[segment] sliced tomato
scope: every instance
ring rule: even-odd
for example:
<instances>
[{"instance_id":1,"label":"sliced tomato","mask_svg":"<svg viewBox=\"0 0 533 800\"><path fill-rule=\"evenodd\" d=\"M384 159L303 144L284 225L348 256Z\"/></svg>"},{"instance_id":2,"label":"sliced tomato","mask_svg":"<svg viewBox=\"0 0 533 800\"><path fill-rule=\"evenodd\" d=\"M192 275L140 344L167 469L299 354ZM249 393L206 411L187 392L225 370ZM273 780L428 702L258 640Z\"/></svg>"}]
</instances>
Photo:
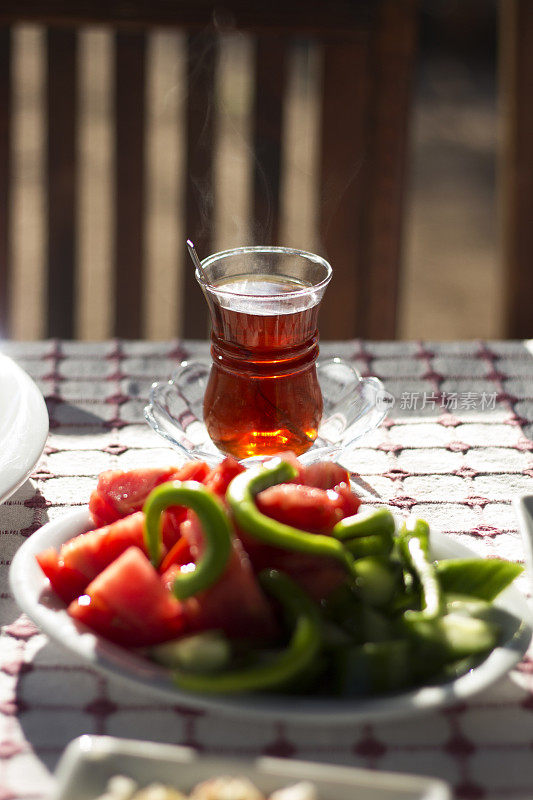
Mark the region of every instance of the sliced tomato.
<instances>
[{"instance_id":1,"label":"sliced tomato","mask_svg":"<svg viewBox=\"0 0 533 800\"><path fill-rule=\"evenodd\" d=\"M159 570L160 573L164 573L173 565L183 566L185 564L191 563L193 559L189 545L185 537L181 536L178 540L168 552L162 561Z\"/></svg>"},{"instance_id":2,"label":"sliced tomato","mask_svg":"<svg viewBox=\"0 0 533 800\"><path fill-rule=\"evenodd\" d=\"M262 513L278 521L305 531L320 533L329 532L342 517L342 511L340 507L340 496L332 490L328 491L301 484L284 483L272 486L259 493L256 498L256 505Z\"/></svg>"},{"instance_id":3,"label":"sliced tomato","mask_svg":"<svg viewBox=\"0 0 533 800\"><path fill-rule=\"evenodd\" d=\"M102 528L82 534L67 542L60 548L60 558L68 566L76 569L91 580L128 548L134 546L144 551L144 513L139 511Z\"/></svg>"},{"instance_id":4,"label":"sliced tomato","mask_svg":"<svg viewBox=\"0 0 533 800\"><path fill-rule=\"evenodd\" d=\"M275 456L286 462L290 463L296 470L297 474L291 483L304 483L305 468L298 459L296 455L291 451L285 451L287 452L280 453Z\"/></svg>"},{"instance_id":5,"label":"sliced tomato","mask_svg":"<svg viewBox=\"0 0 533 800\"><path fill-rule=\"evenodd\" d=\"M175 638L184 632L185 622L182 606L163 585L160 577L145 555L137 547L130 547L90 583L83 595L69 605L68 612L75 619L111 641L128 646L144 647Z\"/></svg>"},{"instance_id":6,"label":"sliced tomato","mask_svg":"<svg viewBox=\"0 0 533 800\"><path fill-rule=\"evenodd\" d=\"M55 591L67 603L80 595L94 578L128 548L134 546L145 552L144 537L144 512L136 513L96 530L78 535L61 546L59 553L53 550L40 554L37 559Z\"/></svg>"},{"instance_id":7,"label":"sliced tomato","mask_svg":"<svg viewBox=\"0 0 533 800\"><path fill-rule=\"evenodd\" d=\"M228 487L233 478L245 470L244 466L231 456L227 456L217 466L212 469L204 482L206 486L220 498L224 498Z\"/></svg>"},{"instance_id":8,"label":"sliced tomato","mask_svg":"<svg viewBox=\"0 0 533 800\"><path fill-rule=\"evenodd\" d=\"M328 461L323 461L311 464L304 467L300 482L306 485L326 490L333 489L338 485L343 483L349 486L350 480L348 471L336 463Z\"/></svg>"},{"instance_id":9,"label":"sliced tomato","mask_svg":"<svg viewBox=\"0 0 533 800\"><path fill-rule=\"evenodd\" d=\"M109 470L100 474L96 490L92 493L89 504L89 509L97 528L142 509L144 502L151 491L160 484L172 479L180 471L175 466L164 468L142 468L125 472L120 470Z\"/></svg>"},{"instance_id":10,"label":"sliced tomato","mask_svg":"<svg viewBox=\"0 0 533 800\"><path fill-rule=\"evenodd\" d=\"M211 471L209 467L205 462L197 461L190 461L180 468L173 466L162 468L142 468L128 471L112 470L101 473L98 480L97 488L91 495L89 507L96 525L101 526L107 524L137 511L141 510L147 497L154 488L162 483L172 480L195 480L203 483Z\"/></svg>"},{"instance_id":11,"label":"sliced tomato","mask_svg":"<svg viewBox=\"0 0 533 800\"><path fill-rule=\"evenodd\" d=\"M98 488L91 493L89 504L89 508L95 527L98 528L111 523L119 519L121 515L119 514L109 498L100 493Z\"/></svg>"},{"instance_id":12,"label":"sliced tomato","mask_svg":"<svg viewBox=\"0 0 533 800\"><path fill-rule=\"evenodd\" d=\"M212 470L206 462L194 460L196 461L190 461L177 470L172 480L179 480L184 481L193 480L201 483L205 483Z\"/></svg>"},{"instance_id":13,"label":"sliced tomato","mask_svg":"<svg viewBox=\"0 0 533 800\"><path fill-rule=\"evenodd\" d=\"M85 575L78 570L67 565L61 560L58 553L53 547L44 551L37 556L37 560L41 568L48 579L52 588L57 595L67 604L77 597L83 592L87 585L88 581Z\"/></svg>"},{"instance_id":14,"label":"sliced tomato","mask_svg":"<svg viewBox=\"0 0 533 800\"><path fill-rule=\"evenodd\" d=\"M346 484L341 484L334 489L326 490L307 485L286 483L272 486L259 493L256 498L256 504L262 513L278 521L305 531L317 533L328 533L339 520L357 513L361 501L354 495Z\"/></svg>"},{"instance_id":15,"label":"sliced tomato","mask_svg":"<svg viewBox=\"0 0 533 800\"><path fill-rule=\"evenodd\" d=\"M256 579L251 563L239 539L235 538L227 569L218 581L208 589L184 601L183 607L189 628L196 631L214 629L221 629L229 636L235 638L271 639L277 634L277 627L272 610ZM191 552L195 560L200 557L203 548L200 524L196 517L191 517L182 527L185 537L189 540ZM174 564L162 576L163 584L170 588L180 567Z\"/></svg>"},{"instance_id":16,"label":"sliced tomato","mask_svg":"<svg viewBox=\"0 0 533 800\"><path fill-rule=\"evenodd\" d=\"M357 513L362 501L351 489L349 484L342 482L335 486L334 490L339 497L339 507L342 512L342 518L352 516Z\"/></svg>"},{"instance_id":17,"label":"sliced tomato","mask_svg":"<svg viewBox=\"0 0 533 800\"><path fill-rule=\"evenodd\" d=\"M294 552L280 551L275 553L270 553L268 559L271 567L284 572L294 579L310 596L318 602L324 599L334 590L347 581L347 571L337 562L331 559L326 559Z\"/></svg>"},{"instance_id":18,"label":"sliced tomato","mask_svg":"<svg viewBox=\"0 0 533 800\"><path fill-rule=\"evenodd\" d=\"M170 480L194 480L203 483L210 474L212 469L204 462L198 461L190 461L180 468L175 467L135 469L128 472L113 470L101 473L96 490L91 495L89 507L96 526L101 527L142 509L146 498L155 487ZM163 516L162 535L165 547L168 551L180 537L180 526L187 515L187 509L177 506L167 509Z\"/></svg>"},{"instance_id":19,"label":"sliced tomato","mask_svg":"<svg viewBox=\"0 0 533 800\"><path fill-rule=\"evenodd\" d=\"M302 587L317 603L326 598L328 594L346 581L347 577L346 570L337 562L331 559L285 550L261 543L243 532L239 532L239 537L248 556L256 574L267 568L283 571Z\"/></svg>"}]
</instances>

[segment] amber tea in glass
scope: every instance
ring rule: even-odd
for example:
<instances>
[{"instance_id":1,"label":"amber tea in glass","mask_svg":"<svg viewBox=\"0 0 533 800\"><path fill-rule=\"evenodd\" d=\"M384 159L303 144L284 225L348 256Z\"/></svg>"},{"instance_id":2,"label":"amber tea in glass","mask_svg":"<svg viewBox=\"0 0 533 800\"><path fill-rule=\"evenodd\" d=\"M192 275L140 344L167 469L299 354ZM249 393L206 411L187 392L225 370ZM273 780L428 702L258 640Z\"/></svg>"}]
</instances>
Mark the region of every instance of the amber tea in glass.
<instances>
[{"instance_id":1,"label":"amber tea in glass","mask_svg":"<svg viewBox=\"0 0 533 800\"><path fill-rule=\"evenodd\" d=\"M318 312L321 299L331 276L331 267L325 260L311 253L279 247L245 247L215 254L202 261L204 277L197 271L196 275L208 302L212 322L211 349L213 363L204 399L204 421L210 437L220 450L240 458L278 453L289 449L299 455L310 448L316 438L322 414L322 397L315 366L318 350Z\"/></svg>"}]
</instances>

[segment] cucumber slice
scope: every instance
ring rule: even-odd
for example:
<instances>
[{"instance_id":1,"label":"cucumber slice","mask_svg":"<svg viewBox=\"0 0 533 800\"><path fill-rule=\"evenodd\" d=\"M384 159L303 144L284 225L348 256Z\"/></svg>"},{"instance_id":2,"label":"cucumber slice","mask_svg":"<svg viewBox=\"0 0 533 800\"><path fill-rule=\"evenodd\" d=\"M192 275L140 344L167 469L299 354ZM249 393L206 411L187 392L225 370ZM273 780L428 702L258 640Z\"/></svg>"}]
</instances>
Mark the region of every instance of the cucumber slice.
<instances>
[{"instance_id":1,"label":"cucumber slice","mask_svg":"<svg viewBox=\"0 0 533 800\"><path fill-rule=\"evenodd\" d=\"M473 617L480 619L490 619L493 607L488 601L467 595L451 593L444 594L444 601L446 613L451 614L458 614Z\"/></svg>"},{"instance_id":2,"label":"cucumber slice","mask_svg":"<svg viewBox=\"0 0 533 800\"><path fill-rule=\"evenodd\" d=\"M150 649L150 655L153 660L169 668L179 668L189 672L202 673L208 673L217 672L225 668L230 664L232 655L230 643L221 631L208 631L205 632L166 642L155 646Z\"/></svg>"},{"instance_id":3,"label":"cucumber slice","mask_svg":"<svg viewBox=\"0 0 533 800\"><path fill-rule=\"evenodd\" d=\"M514 580L525 569L521 565L499 559L451 559L438 562L436 566L438 578L443 591L473 596L490 602Z\"/></svg>"},{"instance_id":4,"label":"cucumber slice","mask_svg":"<svg viewBox=\"0 0 533 800\"><path fill-rule=\"evenodd\" d=\"M434 663L445 663L472 655L484 653L496 646L498 639L499 627L491 622L457 613L451 613L434 620L405 620L404 625L415 649L417 658L421 663L425 660Z\"/></svg>"}]
</instances>

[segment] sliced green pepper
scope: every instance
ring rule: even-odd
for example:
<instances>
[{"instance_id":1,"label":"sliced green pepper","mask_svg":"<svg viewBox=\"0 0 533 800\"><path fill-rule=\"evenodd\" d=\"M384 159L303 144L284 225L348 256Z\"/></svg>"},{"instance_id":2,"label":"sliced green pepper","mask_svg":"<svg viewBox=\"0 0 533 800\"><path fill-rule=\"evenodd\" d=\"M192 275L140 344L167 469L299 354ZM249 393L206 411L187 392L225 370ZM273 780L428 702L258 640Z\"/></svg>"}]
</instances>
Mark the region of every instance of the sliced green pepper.
<instances>
[{"instance_id":1,"label":"sliced green pepper","mask_svg":"<svg viewBox=\"0 0 533 800\"><path fill-rule=\"evenodd\" d=\"M393 515L388 509L384 508L372 510L341 519L334 527L332 533L333 536L343 541L355 538L378 535L389 541L392 548L392 539L395 529L395 524Z\"/></svg>"},{"instance_id":2,"label":"sliced green pepper","mask_svg":"<svg viewBox=\"0 0 533 800\"><path fill-rule=\"evenodd\" d=\"M431 559L429 552L429 525L423 520L409 518L401 527L397 537L398 549L408 568L414 575L420 587L422 599L422 611L409 610L405 612L406 619L421 619L426 620L435 619L443 613L443 601L441 589L434 564Z\"/></svg>"},{"instance_id":3,"label":"sliced green pepper","mask_svg":"<svg viewBox=\"0 0 533 800\"><path fill-rule=\"evenodd\" d=\"M276 457L266 464L251 468L235 477L228 487L226 497L238 526L252 537L267 544L287 550L300 552L334 559L341 562L353 575L353 558L338 540L329 536L304 532L296 528L274 520L260 512L255 503L255 497L258 493L275 484L292 480L297 474L293 466Z\"/></svg>"},{"instance_id":4,"label":"sliced green pepper","mask_svg":"<svg viewBox=\"0 0 533 800\"><path fill-rule=\"evenodd\" d=\"M436 564L437 575L443 591L473 596L489 602L495 599L498 594L511 584L514 579L523 572L523 566L496 558L482 560L478 558L464 558L441 561Z\"/></svg>"},{"instance_id":5,"label":"sliced green pepper","mask_svg":"<svg viewBox=\"0 0 533 800\"><path fill-rule=\"evenodd\" d=\"M201 523L205 546L204 553L192 572L178 574L174 581L172 589L174 595L179 599L185 599L213 585L225 571L232 549L232 531L230 521L222 505L216 497L200 483L193 481L181 482L175 481L163 484L152 491L146 501L143 509L145 516L144 541L152 564L157 567L161 559L161 544L162 540L161 525L162 514L167 507L179 505L189 508L196 513Z\"/></svg>"},{"instance_id":6,"label":"sliced green pepper","mask_svg":"<svg viewBox=\"0 0 533 800\"><path fill-rule=\"evenodd\" d=\"M408 619L406 614L404 618L404 629L413 649L413 665L418 677L424 679L438 671L447 663L471 656L486 654L497 645L499 630L498 626L488 621L451 612L435 619Z\"/></svg>"},{"instance_id":7,"label":"sliced green pepper","mask_svg":"<svg viewBox=\"0 0 533 800\"><path fill-rule=\"evenodd\" d=\"M398 589L399 579L398 581L399 571L398 566L385 557L369 556L357 560L354 565L356 576L354 591L364 604L379 608L386 606L392 601Z\"/></svg>"},{"instance_id":8,"label":"sliced green pepper","mask_svg":"<svg viewBox=\"0 0 533 800\"><path fill-rule=\"evenodd\" d=\"M322 625L318 608L302 589L285 574L275 570L264 570L258 575L263 589L281 603L292 630L291 638L287 647L268 664L264 663L211 675L189 673L182 670L174 671L173 676L175 683L181 688L191 691L203 693L237 693L284 688L290 682L307 671L313 664L322 646Z\"/></svg>"},{"instance_id":9,"label":"sliced green pepper","mask_svg":"<svg viewBox=\"0 0 533 800\"><path fill-rule=\"evenodd\" d=\"M343 544L346 549L350 552L355 559L360 559L369 556L388 556L392 549L392 541L387 541L383 536L377 535L368 535L346 540Z\"/></svg>"}]
</instances>

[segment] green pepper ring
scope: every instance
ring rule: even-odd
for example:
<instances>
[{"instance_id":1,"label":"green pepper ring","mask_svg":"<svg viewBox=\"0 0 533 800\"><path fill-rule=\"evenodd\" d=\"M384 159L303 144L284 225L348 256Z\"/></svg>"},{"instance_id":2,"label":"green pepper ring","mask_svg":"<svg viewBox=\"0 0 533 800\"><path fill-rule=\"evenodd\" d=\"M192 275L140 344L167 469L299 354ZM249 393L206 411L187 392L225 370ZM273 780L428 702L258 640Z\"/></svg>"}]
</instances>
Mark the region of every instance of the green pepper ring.
<instances>
[{"instance_id":1,"label":"green pepper ring","mask_svg":"<svg viewBox=\"0 0 533 800\"><path fill-rule=\"evenodd\" d=\"M220 501L203 485L194 481L181 482L176 481L163 484L153 490L145 502L143 509L145 516L144 539L146 548L153 565L158 568L161 558L161 545L162 539L161 526L162 514L168 506L178 505L187 507L196 513L200 521L205 541L205 550L194 571L180 574L175 578L172 588L173 593L178 599L182 600L208 588L216 582L225 570L232 551L232 531L229 519Z\"/></svg>"},{"instance_id":2,"label":"green pepper ring","mask_svg":"<svg viewBox=\"0 0 533 800\"><path fill-rule=\"evenodd\" d=\"M350 574L354 575L354 561L351 555L338 540L330 536L308 533L270 518L259 511L255 502L255 495L273 485L294 479L297 473L292 465L276 457L265 464L250 468L233 479L228 488L226 497L238 526L252 537L269 545L287 550L331 558L341 562Z\"/></svg>"},{"instance_id":3,"label":"green pepper ring","mask_svg":"<svg viewBox=\"0 0 533 800\"><path fill-rule=\"evenodd\" d=\"M405 611L405 619L413 621L418 620L434 620L442 614L444 605L442 592L434 564L429 553L429 524L421 519L410 518L402 524L398 536L398 544L399 550L407 566L420 584L423 606L420 611L410 610Z\"/></svg>"}]
</instances>

